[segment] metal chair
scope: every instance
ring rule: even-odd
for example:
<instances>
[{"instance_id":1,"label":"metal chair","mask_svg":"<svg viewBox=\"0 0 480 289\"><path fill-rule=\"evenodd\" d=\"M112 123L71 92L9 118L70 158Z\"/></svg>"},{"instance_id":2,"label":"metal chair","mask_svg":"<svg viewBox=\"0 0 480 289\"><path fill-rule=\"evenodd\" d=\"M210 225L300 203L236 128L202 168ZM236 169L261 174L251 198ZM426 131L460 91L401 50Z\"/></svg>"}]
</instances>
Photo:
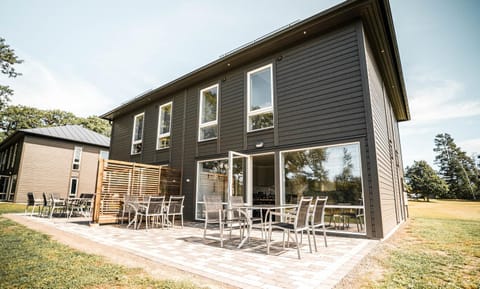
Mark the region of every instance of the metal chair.
<instances>
[{"instance_id":1,"label":"metal chair","mask_svg":"<svg viewBox=\"0 0 480 289\"><path fill-rule=\"evenodd\" d=\"M220 233L220 244L223 248L223 235L226 216L225 211L223 207L222 199L220 195L216 194L209 194L204 196L204 212L205 216L204 231L204 240L207 236L207 230L208 224L218 224L219 229Z\"/></svg>"},{"instance_id":2,"label":"metal chair","mask_svg":"<svg viewBox=\"0 0 480 289\"><path fill-rule=\"evenodd\" d=\"M161 225L163 229L165 222L165 214L164 216L165 208L165 196L149 196L148 200L146 205L140 205L141 210L137 210L136 214L140 219L140 223L136 226L140 226L143 216L145 219L145 227L148 231L148 224L150 220L153 227L153 224L159 224L158 219L162 218Z\"/></svg>"},{"instance_id":3,"label":"metal chair","mask_svg":"<svg viewBox=\"0 0 480 289\"><path fill-rule=\"evenodd\" d=\"M54 196L54 194L50 194L50 202L51 206L49 218L50 217L51 219L54 213L56 209L58 211L63 211L65 214L67 210L67 204L65 200L59 198ZM68 217L68 214L67 215Z\"/></svg>"},{"instance_id":4,"label":"metal chair","mask_svg":"<svg viewBox=\"0 0 480 289\"><path fill-rule=\"evenodd\" d=\"M323 233L325 245L326 248L327 246L327 242L325 224L325 209L328 198L328 197L323 198L317 197L314 202L312 213L309 222L310 229L313 235L314 245L315 251L319 251L317 250L316 237L316 229L321 227L323 229Z\"/></svg>"},{"instance_id":5,"label":"metal chair","mask_svg":"<svg viewBox=\"0 0 480 289\"><path fill-rule=\"evenodd\" d=\"M181 226L183 229L183 212L184 204L183 206L184 200L184 196L170 196L167 207L166 208L166 217L168 222L171 215L172 219L172 228L174 227L174 223L176 215L181 217Z\"/></svg>"},{"instance_id":6,"label":"metal chair","mask_svg":"<svg viewBox=\"0 0 480 289\"><path fill-rule=\"evenodd\" d=\"M283 230L283 248L285 248L285 233L287 233L289 242L290 238L290 232L293 232L295 237L294 241L296 242L298 258L301 259L300 246L301 242L300 242L298 234L306 230L309 244L310 254L312 252L309 229L309 224L310 208L312 201L312 197L302 197L298 204L298 207L292 223L288 222L278 222L272 223L272 215L278 216L284 218L290 217L288 214L283 214L279 213L271 212L269 216L269 232L267 246L267 253L269 255L272 232L273 229L278 229Z\"/></svg>"},{"instance_id":7,"label":"metal chair","mask_svg":"<svg viewBox=\"0 0 480 289\"><path fill-rule=\"evenodd\" d=\"M47 198L47 194L44 192L42 193L43 199L43 204L42 209L40 213L40 216L44 216L44 211L47 210L49 211L46 214L47 217L50 214L51 206L50 200Z\"/></svg>"},{"instance_id":8,"label":"metal chair","mask_svg":"<svg viewBox=\"0 0 480 289\"><path fill-rule=\"evenodd\" d=\"M25 210L25 214L27 214L27 211L29 207L32 207L32 209L30 213L30 216L32 216L36 206L37 208L38 206L38 213L40 216L41 206L41 201L35 199L33 192L28 192L27 195L27 204Z\"/></svg>"},{"instance_id":9,"label":"metal chair","mask_svg":"<svg viewBox=\"0 0 480 289\"><path fill-rule=\"evenodd\" d=\"M126 214L128 214L128 221L130 225L130 223L132 214L135 214L136 210L135 206L130 205L130 203L138 201L138 196L126 195L125 194L124 198L122 211L121 224L123 224L124 220ZM135 227L136 225L136 220L135 222Z\"/></svg>"}]
</instances>

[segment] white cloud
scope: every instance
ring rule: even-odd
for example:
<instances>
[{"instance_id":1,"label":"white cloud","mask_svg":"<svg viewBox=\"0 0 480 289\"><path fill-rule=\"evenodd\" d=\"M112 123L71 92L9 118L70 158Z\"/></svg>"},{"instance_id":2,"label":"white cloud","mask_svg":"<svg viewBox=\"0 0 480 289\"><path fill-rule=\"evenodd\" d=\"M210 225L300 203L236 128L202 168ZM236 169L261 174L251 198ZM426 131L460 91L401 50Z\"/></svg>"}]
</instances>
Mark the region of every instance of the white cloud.
<instances>
[{"instance_id":1,"label":"white cloud","mask_svg":"<svg viewBox=\"0 0 480 289\"><path fill-rule=\"evenodd\" d=\"M14 90L14 94L12 98L12 104L19 104L44 109L59 109L71 112L79 116L99 115L111 109L114 106L112 100L105 97L99 89L91 83L73 75L63 74L54 71L47 66L40 62L21 55L25 61L20 68L23 75L3 82L10 86Z\"/></svg>"},{"instance_id":2,"label":"white cloud","mask_svg":"<svg viewBox=\"0 0 480 289\"><path fill-rule=\"evenodd\" d=\"M458 144L458 146L464 151L466 151L469 156L474 153L480 155L480 138L474 138L476 139L472 139L461 141Z\"/></svg>"},{"instance_id":3,"label":"white cloud","mask_svg":"<svg viewBox=\"0 0 480 289\"><path fill-rule=\"evenodd\" d=\"M420 87L412 91L410 95L410 106L412 114L412 120L419 121L433 121L473 116L480 115L480 99L470 99L463 97L464 85L458 81L450 80L431 80L425 79L419 81Z\"/></svg>"}]
</instances>

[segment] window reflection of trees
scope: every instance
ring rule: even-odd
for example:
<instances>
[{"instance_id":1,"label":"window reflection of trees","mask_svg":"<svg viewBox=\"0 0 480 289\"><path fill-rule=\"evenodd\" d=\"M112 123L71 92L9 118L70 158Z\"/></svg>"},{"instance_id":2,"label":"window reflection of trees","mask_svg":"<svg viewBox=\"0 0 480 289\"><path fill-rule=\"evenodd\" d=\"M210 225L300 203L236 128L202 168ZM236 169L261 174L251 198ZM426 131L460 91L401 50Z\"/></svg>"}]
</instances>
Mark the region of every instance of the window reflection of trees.
<instances>
[{"instance_id":1,"label":"window reflection of trees","mask_svg":"<svg viewBox=\"0 0 480 289\"><path fill-rule=\"evenodd\" d=\"M361 178L360 171L359 148L358 144L323 148L310 149L284 153L285 191L286 203L296 203L302 195L313 196L329 196L329 203L340 203L361 204L362 192Z\"/></svg>"}]
</instances>

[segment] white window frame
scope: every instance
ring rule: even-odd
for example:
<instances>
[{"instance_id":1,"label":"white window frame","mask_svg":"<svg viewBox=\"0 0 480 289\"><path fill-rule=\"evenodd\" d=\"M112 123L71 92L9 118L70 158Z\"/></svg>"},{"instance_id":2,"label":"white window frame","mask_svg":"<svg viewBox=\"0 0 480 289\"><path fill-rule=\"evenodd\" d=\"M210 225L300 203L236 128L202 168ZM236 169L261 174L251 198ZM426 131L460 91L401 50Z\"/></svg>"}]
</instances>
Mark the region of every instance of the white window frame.
<instances>
[{"instance_id":1,"label":"white window frame","mask_svg":"<svg viewBox=\"0 0 480 289\"><path fill-rule=\"evenodd\" d=\"M328 149L328 148L351 145L358 145L359 149L359 155L360 161L359 168L360 178L362 193L363 206L364 212L366 207L365 202L365 197L364 174L365 173L363 169L364 161L362 154L362 143L359 141L353 141L351 142L337 143L329 145L325 145L309 147L305 147L286 150L283 150L279 152L280 159L278 168L280 175L280 186L279 190L280 194L280 203L281 205L285 204L285 178L284 167L285 169L284 154L287 153L295 152L314 149ZM366 227L364 228L365 232L355 233L357 232L344 232L334 231L341 234L350 235L366 235Z\"/></svg>"},{"instance_id":2,"label":"white window frame","mask_svg":"<svg viewBox=\"0 0 480 289\"><path fill-rule=\"evenodd\" d=\"M171 101L169 102L164 104L159 107L158 120L157 134L157 138L156 149L158 150L170 148L171 140L170 138L170 142L169 146L165 147L159 147L160 145L160 139L165 137L169 137L171 138L172 115L173 111L173 102ZM169 128L168 133L160 133L160 128L162 127L161 122L163 121L162 114L162 108L167 106L170 105L170 115Z\"/></svg>"},{"instance_id":3,"label":"white window frame","mask_svg":"<svg viewBox=\"0 0 480 289\"><path fill-rule=\"evenodd\" d=\"M18 143L15 143L13 150L13 154L12 159L10 166L10 168L14 168L16 158Z\"/></svg>"},{"instance_id":4,"label":"white window frame","mask_svg":"<svg viewBox=\"0 0 480 289\"><path fill-rule=\"evenodd\" d=\"M218 137L218 113L219 95L220 91L219 86L219 84L215 84L200 90L199 113L199 119L198 124L199 122L198 133L198 140L199 142L211 140L219 138ZM216 117L214 121L210 121L205 123L202 123L203 111L203 93L204 91L212 89L212 88L216 88L217 92L216 97ZM206 139L201 139L201 129L204 128L213 126L217 126L217 136L215 137L210 138Z\"/></svg>"},{"instance_id":5,"label":"white window frame","mask_svg":"<svg viewBox=\"0 0 480 289\"><path fill-rule=\"evenodd\" d=\"M135 145L144 143L143 142L144 125L145 121L145 113L143 112L134 116L132 134L132 140L131 151L131 155L134 155L141 154L143 147L142 145L142 149L140 152L134 152L134 149ZM140 139L140 140L135 141L135 136L137 119L141 117L142 116L143 118L142 123L143 121L142 128L142 136Z\"/></svg>"},{"instance_id":6,"label":"white window frame","mask_svg":"<svg viewBox=\"0 0 480 289\"><path fill-rule=\"evenodd\" d=\"M255 69L247 73L247 132L260 131L260 130L269 129L274 127L274 119L275 117L273 108L274 104L274 100L273 93L274 95L273 78L273 65L271 63ZM251 111L251 104L250 106L251 100L251 75L260 71L267 69L268 67L270 70L270 80L271 96L270 94L271 100L271 106ZM267 127L258 129L250 129L250 117L257 115L264 114L267 113L272 113L273 118L273 122L272 126Z\"/></svg>"},{"instance_id":7,"label":"white window frame","mask_svg":"<svg viewBox=\"0 0 480 289\"><path fill-rule=\"evenodd\" d=\"M72 163L72 170L78 171L79 170L80 170L81 159L82 157L83 147L79 146L74 146L73 156ZM75 156L77 151L79 151L79 156L78 161L76 161ZM75 168L75 165L78 165L78 168Z\"/></svg>"},{"instance_id":8,"label":"white window frame","mask_svg":"<svg viewBox=\"0 0 480 289\"><path fill-rule=\"evenodd\" d=\"M68 190L69 197L76 197L76 196L78 192L79 182L79 178L77 177L71 177L70 179L69 192ZM76 185L74 194L71 194L72 187L73 181L74 180L76 180Z\"/></svg>"}]
</instances>

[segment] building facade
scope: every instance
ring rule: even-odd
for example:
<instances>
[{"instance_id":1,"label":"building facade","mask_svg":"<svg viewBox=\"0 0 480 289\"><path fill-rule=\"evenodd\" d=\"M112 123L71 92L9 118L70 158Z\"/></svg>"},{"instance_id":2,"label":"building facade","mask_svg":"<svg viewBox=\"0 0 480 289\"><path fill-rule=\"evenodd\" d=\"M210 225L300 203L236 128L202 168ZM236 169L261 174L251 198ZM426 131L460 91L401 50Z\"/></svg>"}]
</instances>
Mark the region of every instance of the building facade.
<instances>
[{"instance_id":1,"label":"building facade","mask_svg":"<svg viewBox=\"0 0 480 289\"><path fill-rule=\"evenodd\" d=\"M112 120L111 159L154 164L169 165L182 171L182 191L185 196L185 217L199 220L203 218L203 194L218 193L227 201L230 195L241 195L248 204L277 204L296 203L302 195L329 197L330 215L349 215L348 224L339 230L335 224L332 230L375 238L384 238L406 219L403 189L403 173L398 122L409 120L409 111L398 50L388 1L376 0L348 1L260 39L228 54L218 60L139 97L103 115L104 119ZM350 221L358 223L349 227Z\"/></svg>"},{"instance_id":2,"label":"building facade","mask_svg":"<svg viewBox=\"0 0 480 289\"><path fill-rule=\"evenodd\" d=\"M62 126L58 127L27 129L23 129L16 132L0 144L0 200L22 203L27 202L27 192L34 192L36 198L40 198L42 192L52 193L65 198L78 196L82 193L95 193L97 169L99 157L108 158L109 148L109 138L79 126Z\"/></svg>"}]
</instances>

